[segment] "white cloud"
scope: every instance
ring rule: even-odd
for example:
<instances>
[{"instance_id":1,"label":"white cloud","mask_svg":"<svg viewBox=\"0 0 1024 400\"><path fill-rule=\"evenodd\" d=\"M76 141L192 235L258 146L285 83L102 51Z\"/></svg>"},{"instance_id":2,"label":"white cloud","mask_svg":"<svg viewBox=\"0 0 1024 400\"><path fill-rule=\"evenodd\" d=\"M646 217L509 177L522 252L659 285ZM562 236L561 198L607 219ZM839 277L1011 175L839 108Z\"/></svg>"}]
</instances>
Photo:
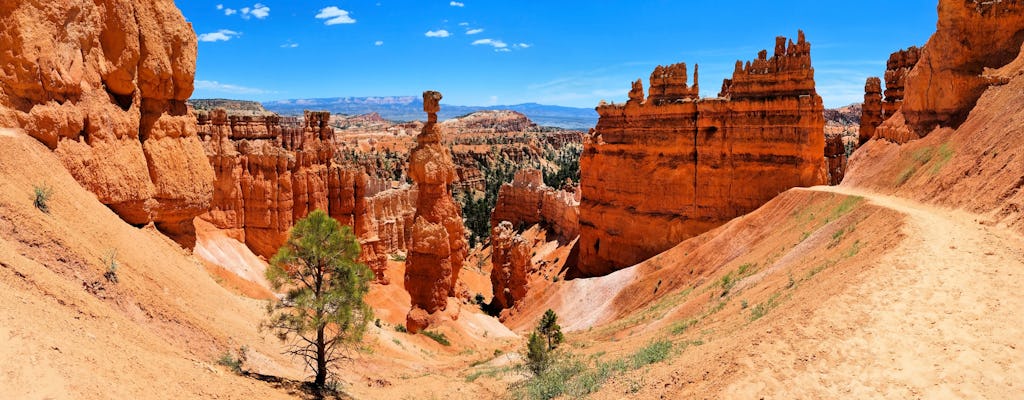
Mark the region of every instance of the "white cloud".
<instances>
[{"instance_id":1,"label":"white cloud","mask_svg":"<svg viewBox=\"0 0 1024 400\"><path fill-rule=\"evenodd\" d=\"M226 16L230 16L237 13L238 12L234 9L230 8L226 8L225 10L224 8L224 13Z\"/></svg>"},{"instance_id":2,"label":"white cloud","mask_svg":"<svg viewBox=\"0 0 1024 400\"><path fill-rule=\"evenodd\" d=\"M254 17L258 19L263 19L269 16L270 8L262 4L258 3L254 5L250 14Z\"/></svg>"},{"instance_id":3,"label":"white cloud","mask_svg":"<svg viewBox=\"0 0 1024 400\"><path fill-rule=\"evenodd\" d=\"M469 35L473 35L481 33L485 30L484 29L478 28L476 29L470 29L466 31L466 34Z\"/></svg>"},{"instance_id":4,"label":"white cloud","mask_svg":"<svg viewBox=\"0 0 1024 400\"><path fill-rule=\"evenodd\" d=\"M202 90L219 93L240 94L245 94L250 95L274 93L266 90L222 83L216 81L200 80L194 80L194 86L196 90Z\"/></svg>"},{"instance_id":5,"label":"white cloud","mask_svg":"<svg viewBox=\"0 0 1024 400\"><path fill-rule=\"evenodd\" d=\"M461 22L457 25L465 27L470 25L469 24L468 22Z\"/></svg>"},{"instance_id":6,"label":"white cloud","mask_svg":"<svg viewBox=\"0 0 1024 400\"><path fill-rule=\"evenodd\" d=\"M512 51L508 48L506 47L504 48L496 48L495 51L498 52L508 52Z\"/></svg>"},{"instance_id":7,"label":"white cloud","mask_svg":"<svg viewBox=\"0 0 1024 400\"><path fill-rule=\"evenodd\" d=\"M532 45L524 43L520 43L514 46L524 49L532 47Z\"/></svg>"},{"instance_id":8,"label":"white cloud","mask_svg":"<svg viewBox=\"0 0 1024 400\"><path fill-rule=\"evenodd\" d=\"M227 41L240 35L241 33L226 29L222 29L215 32L206 33L198 35L198 40L201 42L208 42Z\"/></svg>"},{"instance_id":9,"label":"white cloud","mask_svg":"<svg viewBox=\"0 0 1024 400\"><path fill-rule=\"evenodd\" d=\"M248 15L250 11L250 8L248 7L244 7L240 9L243 18L248 18Z\"/></svg>"},{"instance_id":10,"label":"white cloud","mask_svg":"<svg viewBox=\"0 0 1024 400\"><path fill-rule=\"evenodd\" d=\"M472 41L472 45L488 45L492 46L496 49L505 49L506 52L508 45L504 42L500 40L496 40L488 38L485 39L480 39L473 42Z\"/></svg>"},{"instance_id":11,"label":"white cloud","mask_svg":"<svg viewBox=\"0 0 1024 400\"><path fill-rule=\"evenodd\" d=\"M447 30L441 29L440 30L432 31L427 31L425 34L426 37L432 37L445 38L450 36L450 34Z\"/></svg>"},{"instance_id":12,"label":"white cloud","mask_svg":"<svg viewBox=\"0 0 1024 400\"><path fill-rule=\"evenodd\" d=\"M355 19L351 18L348 11L339 8L335 6L330 6L320 10L319 13L314 17L317 19L324 19L325 25L350 24L356 23Z\"/></svg>"},{"instance_id":13,"label":"white cloud","mask_svg":"<svg viewBox=\"0 0 1024 400\"><path fill-rule=\"evenodd\" d=\"M385 43L381 40L378 40L374 42L375 47L376 46L381 46Z\"/></svg>"},{"instance_id":14,"label":"white cloud","mask_svg":"<svg viewBox=\"0 0 1024 400\"><path fill-rule=\"evenodd\" d=\"M465 5L464 3L455 1L451 1L450 4L450 6L457 7L464 7Z\"/></svg>"},{"instance_id":15,"label":"white cloud","mask_svg":"<svg viewBox=\"0 0 1024 400\"><path fill-rule=\"evenodd\" d=\"M295 43L286 43L279 46L282 48L295 48L299 47L299 44Z\"/></svg>"},{"instance_id":16,"label":"white cloud","mask_svg":"<svg viewBox=\"0 0 1024 400\"><path fill-rule=\"evenodd\" d=\"M216 7L217 10L223 10L224 6L221 4L217 4Z\"/></svg>"}]
</instances>

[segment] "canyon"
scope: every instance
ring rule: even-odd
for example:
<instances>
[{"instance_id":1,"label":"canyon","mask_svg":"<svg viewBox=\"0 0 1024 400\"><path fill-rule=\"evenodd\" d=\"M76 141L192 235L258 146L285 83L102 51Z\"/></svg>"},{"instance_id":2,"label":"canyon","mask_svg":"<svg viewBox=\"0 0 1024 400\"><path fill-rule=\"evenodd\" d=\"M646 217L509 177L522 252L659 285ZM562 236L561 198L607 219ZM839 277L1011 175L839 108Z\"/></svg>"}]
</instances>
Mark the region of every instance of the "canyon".
<instances>
[{"instance_id":1,"label":"canyon","mask_svg":"<svg viewBox=\"0 0 1024 400\"><path fill-rule=\"evenodd\" d=\"M771 59L762 50L754 61L737 62L732 79L726 79L717 98L699 99L696 66L693 87L687 86L687 69L685 63L656 68L650 78L650 94L644 100L642 82L636 81L626 104L601 104L597 109L601 119L587 139L581 160L580 255L576 276L600 276L645 260L687 239L755 209L790 187L819 185L829 182L825 166L824 107L816 91L809 44L800 31L796 43L779 36Z\"/></svg>"},{"instance_id":2,"label":"canyon","mask_svg":"<svg viewBox=\"0 0 1024 400\"><path fill-rule=\"evenodd\" d=\"M599 103L597 124L589 133L541 126L518 111L485 110L442 121L441 92L429 91L402 104L422 105L426 121L389 121L379 114L341 115L311 110L287 117L269 112L257 102L191 99L196 76L197 35L171 0L0 3L0 54L7 54L0 70L0 265L0 359L0 392L16 398L310 398L307 369L259 326L272 292L261 273L297 220L318 208L354 230L375 278L366 297L375 314L336 372L334 398L531 398L545 396L612 398L1017 397L1024 363L1024 299L1017 293L1024 282L1024 159L1019 137L1024 128L1024 7L1018 2L938 0L936 32L924 46L891 53L883 77L866 79L863 104L825 111L803 32L736 66L716 97L700 98L697 67L682 63L655 67L648 80L632 81L624 104ZM550 360L550 376L521 368L528 354L527 338L547 310L557 313L566 341Z\"/></svg>"}]
</instances>

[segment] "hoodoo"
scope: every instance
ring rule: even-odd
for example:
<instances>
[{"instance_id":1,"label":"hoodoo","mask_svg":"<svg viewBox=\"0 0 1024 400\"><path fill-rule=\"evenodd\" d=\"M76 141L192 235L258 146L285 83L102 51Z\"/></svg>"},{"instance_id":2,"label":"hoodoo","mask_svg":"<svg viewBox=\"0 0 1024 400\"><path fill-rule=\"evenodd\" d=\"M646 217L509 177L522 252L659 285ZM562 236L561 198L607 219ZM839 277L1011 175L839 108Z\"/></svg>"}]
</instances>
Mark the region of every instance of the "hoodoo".
<instances>
[{"instance_id":1,"label":"hoodoo","mask_svg":"<svg viewBox=\"0 0 1024 400\"><path fill-rule=\"evenodd\" d=\"M753 210L789 188L827 183L823 103L815 88L814 71L811 66L810 45L800 31L797 42L779 36L771 59L762 50L754 61L737 62L732 79L725 79L719 98L699 99L696 68L693 87L688 86L686 64L657 67L650 77L650 93L644 101L642 82L634 82L627 104L598 105L599 122L587 141L581 158L580 257L576 276L600 276L649 258L681 242Z\"/></svg>"},{"instance_id":2,"label":"hoodoo","mask_svg":"<svg viewBox=\"0 0 1024 400\"><path fill-rule=\"evenodd\" d=\"M427 90L423 95L424 111L428 113L428 119L417 139L417 145L410 153L409 176L419 186L412 232L411 247L406 263L405 286L411 297L412 307L407 317L407 327L410 332L418 332L431 324L431 314L445 310L448 297L456 295L456 285L462 264L469 252L461 212L452 195L451 186L457 178L456 168L449 150L441 144L441 129L437 122L437 114L440 110L441 93Z\"/></svg>"}]
</instances>

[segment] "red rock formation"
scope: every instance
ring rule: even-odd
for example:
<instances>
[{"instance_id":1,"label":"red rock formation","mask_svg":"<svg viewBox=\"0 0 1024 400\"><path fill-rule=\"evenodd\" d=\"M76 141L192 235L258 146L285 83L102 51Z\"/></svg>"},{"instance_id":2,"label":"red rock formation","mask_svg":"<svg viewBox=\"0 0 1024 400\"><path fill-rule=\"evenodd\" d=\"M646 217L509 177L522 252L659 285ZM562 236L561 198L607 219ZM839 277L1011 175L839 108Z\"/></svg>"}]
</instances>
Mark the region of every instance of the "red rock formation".
<instances>
[{"instance_id":1,"label":"red rock formation","mask_svg":"<svg viewBox=\"0 0 1024 400\"><path fill-rule=\"evenodd\" d=\"M491 240L492 270L490 278L493 290L493 299L491 304L499 309L505 309L512 308L516 302L526 297L528 290L528 275L531 271L532 267L530 256L531 249L527 241L517 234L510 221L503 221L492 229Z\"/></svg>"},{"instance_id":2,"label":"red rock formation","mask_svg":"<svg viewBox=\"0 0 1024 400\"><path fill-rule=\"evenodd\" d=\"M412 307L407 317L407 327L410 332L417 332L430 325L431 314L446 309L447 297L456 295L456 286L459 272L468 253L468 248L460 209L453 199L451 187L457 176L450 152L441 143L441 129L437 122L437 113L440 109L441 93L432 91L423 92L425 110L428 114L428 120L417 140L417 145L410 153L409 176L419 186L411 240L411 247L406 266L405 286L411 297Z\"/></svg>"},{"instance_id":3,"label":"red rock formation","mask_svg":"<svg viewBox=\"0 0 1024 400\"><path fill-rule=\"evenodd\" d=\"M756 208L789 187L826 184L823 104L816 92L810 58L810 46L801 32L796 43L778 37L774 56L769 59L763 50L753 62L738 62L732 79L725 79L720 99L700 99L687 87L653 89L646 102L599 106L600 122L587 142L581 161L580 256L577 276L598 276L634 264ZM672 74L674 85L685 85L685 81ZM665 67L655 70L656 79L665 75Z\"/></svg>"},{"instance_id":4,"label":"red rock formation","mask_svg":"<svg viewBox=\"0 0 1024 400\"><path fill-rule=\"evenodd\" d=\"M270 258L281 246L294 222L316 209L323 209L342 224L352 226L362 244L361 260L369 265L376 273L378 282L387 283L384 273L387 255L405 249L410 234L411 204L415 194L406 188L387 190L382 182L376 182L360 169L352 165L339 163L334 159L333 130L326 125L331 115L324 112L306 112L302 119L275 116L228 116L224 110L215 110L209 113L198 112L199 134L203 139L209 161L216 173L214 196L210 211L202 217L246 244L254 253Z\"/></svg>"},{"instance_id":5,"label":"red rock formation","mask_svg":"<svg viewBox=\"0 0 1024 400\"><path fill-rule=\"evenodd\" d=\"M878 129L878 136L899 143L923 137L937 127L959 127L989 84L983 76L984 68L998 68L1010 62L1017 56L1024 41L1024 3L1012 1L940 0L938 6L938 20L936 32L920 52L920 60L906 76L902 105Z\"/></svg>"},{"instance_id":6,"label":"red rock formation","mask_svg":"<svg viewBox=\"0 0 1024 400\"><path fill-rule=\"evenodd\" d=\"M887 69L884 75L885 79L885 85L883 109L883 115L888 117L892 115L901 108L905 93L905 88L907 76L920 59L920 48L912 47L892 53L887 63Z\"/></svg>"},{"instance_id":7,"label":"red rock formation","mask_svg":"<svg viewBox=\"0 0 1024 400\"><path fill-rule=\"evenodd\" d=\"M555 234L561 242L569 242L579 234L579 203L574 194L548 187L544 184L542 171L535 169L524 169L516 172L513 182L501 185L495 207L491 215L491 226L494 230L504 221L510 222L512 227L521 227L540 224Z\"/></svg>"},{"instance_id":8,"label":"red rock formation","mask_svg":"<svg viewBox=\"0 0 1024 400\"><path fill-rule=\"evenodd\" d=\"M119 0L47 2L5 1L0 4L0 48L4 56L0 66L0 126L19 127L54 150L75 179L131 224L151 223L189 247L194 241L191 219L209 207L213 176L196 135L195 123L184 102L193 92L196 52L196 36L172 0L158 0L141 3Z\"/></svg>"},{"instance_id":9,"label":"red rock formation","mask_svg":"<svg viewBox=\"0 0 1024 400\"><path fill-rule=\"evenodd\" d=\"M694 73L694 85L691 89L687 84L687 66L684 62L665 67L658 65L650 76L650 84L649 95L647 101L656 104L664 102L671 102L683 99L694 99L699 97L698 75L697 66L695 66ZM639 99L642 100L642 83L639 79L634 85L634 90L639 89L640 96Z\"/></svg>"},{"instance_id":10,"label":"red rock formation","mask_svg":"<svg viewBox=\"0 0 1024 400\"><path fill-rule=\"evenodd\" d=\"M842 135L826 135L825 154L825 158L827 163L828 181L828 185L839 185L843 180L847 166L848 160Z\"/></svg>"},{"instance_id":11,"label":"red rock formation","mask_svg":"<svg viewBox=\"0 0 1024 400\"><path fill-rule=\"evenodd\" d=\"M876 128L884 121L883 112L881 86L881 82L879 78L875 77L869 77L866 82L865 87L865 93L859 133L859 144L862 145L866 142L874 137Z\"/></svg>"}]
</instances>

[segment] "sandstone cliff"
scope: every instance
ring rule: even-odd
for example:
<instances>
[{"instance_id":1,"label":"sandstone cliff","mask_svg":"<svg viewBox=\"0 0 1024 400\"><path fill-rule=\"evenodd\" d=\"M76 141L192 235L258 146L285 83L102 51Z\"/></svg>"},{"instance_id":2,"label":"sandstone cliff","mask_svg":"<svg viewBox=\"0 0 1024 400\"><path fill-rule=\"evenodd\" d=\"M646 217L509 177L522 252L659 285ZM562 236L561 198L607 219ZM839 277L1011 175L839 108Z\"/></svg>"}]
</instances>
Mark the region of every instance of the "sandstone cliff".
<instances>
[{"instance_id":1,"label":"sandstone cliff","mask_svg":"<svg viewBox=\"0 0 1024 400\"><path fill-rule=\"evenodd\" d=\"M501 222L508 221L515 228L539 224L553 233L561 243L567 243L579 235L579 202L574 193L554 189L544 185L542 171L535 169L524 169L515 173L513 182L501 185L495 207L491 215L491 229L497 228Z\"/></svg>"},{"instance_id":2,"label":"sandstone cliff","mask_svg":"<svg viewBox=\"0 0 1024 400\"><path fill-rule=\"evenodd\" d=\"M171 0L159 0L142 3L120 0L100 0L87 2L54 2L8 1L0 3L0 47L5 55L0 66L0 126L20 127L53 150L74 178L129 223L139 225L152 223L188 247L194 242L192 218L208 208L212 191L213 172L205 159L193 119L184 102L192 94L196 54L196 36Z\"/></svg>"},{"instance_id":3,"label":"sandstone cliff","mask_svg":"<svg viewBox=\"0 0 1024 400\"><path fill-rule=\"evenodd\" d=\"M1014 1L939 0L937 30L918 54L908 54L902 59L890 60L886 77L886 97L893 96L899 98L902 87L902 103L886 114L885 121L877 130L876 136L898 143L902 143L925 136L938 127L958 128L989 84L983 75L986 68L998 68L1013 60L1017 55L1024 40L1024 4ZM906 65L913 65L903 79L893 79L894 87L890 89L890 70L898 78Z\"/></svg>"},{"instance_id":4,"label":"sandstone cliff","mask_svg":"<svg viewBox=\"0 0 1024 400\"><path fill-rule=\"evenodd\" d=\"M686 70L681 66L659 67L653 75L652 90L646 101L634 97L624 105L599 105L599 124L587 140L581 161L580 256L577 276L601 275L634 264L756 208L790 187L826 184L823 102L816 92L809 45L801 31L796 42L779 37L772 58L763 50L753 62L737 62L732 79L726 79L718 99L700 99L678 74Z\"/></svg>"},{"instance_id":5,"label":"sandstone cliff","mask_svg":"<svg viewBox=\"0 0 1024 400\"><path fill-rule=\"evenodd\" d=\"M460 209L452 197L451 186L457 178L456 170L450 152L441 143L442 129L437 123L437 113L440 109L441 94L433 91L423 92L424 111L428 113L428 120L417 139L417 146L410 152L409 175L417 185L418 191L411 240L411 247L406 263L405 286L411 297L412 307L407 317L407 329L414 334L430 325L433 313L446 309L448 297L456 295L456 286L462 265L468 253L468 247Z\"/></svg>"},{"instance_id":6,"label":"sandstone cliff","mask_svg":"<svg viewBox=\"0 0 1024 400\"><path fill-rule=\"evenodd\" d=\"M213 201L209 212L202 217L246 244L254 253L270 258L283 243L293 223L315 209L323 209L342 224L352 226L362 245L361 259L375 271L379 282L387 283L384 273L387 255L406 249L411 230L412 203L416 193L407 187L392 189L384 182L370 177L361 169L351 164L336 161L333 130L328 126L329 114L324 112L306 112L303 119L275 116L228 116L224 110L215 110L209 113L198 112L198 126L210 164L215 172Z\"/></svg>"}]
</instances>

